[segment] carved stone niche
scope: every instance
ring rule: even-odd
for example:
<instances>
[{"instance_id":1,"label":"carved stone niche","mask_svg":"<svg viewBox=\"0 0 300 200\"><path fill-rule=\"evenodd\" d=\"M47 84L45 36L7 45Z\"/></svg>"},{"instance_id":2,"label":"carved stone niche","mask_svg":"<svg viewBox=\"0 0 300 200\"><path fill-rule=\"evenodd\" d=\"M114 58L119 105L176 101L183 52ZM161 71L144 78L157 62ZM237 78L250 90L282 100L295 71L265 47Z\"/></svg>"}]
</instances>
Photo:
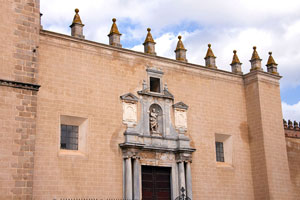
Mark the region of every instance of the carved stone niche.
<instances>
[{"instance_id":1,"label":"carved stone niche","mask_svg":"<svg viewBox=\"0 0 300 200\"><path fill-rule=\"evenodd\" d=\"M128 127L132 127L136 125L137 123L137 108L138 98L134 95L131 93L127 93L127 94L120 96L121 100L122 100L123 108L123 123L127 125Z\"/></svg>"},{"instance_id":2,"label":"carved stone niche","mask_svg":"<svg viewBox=\"0 0 300 200\"><path fill-rule=\"evenodd\" d=\"M123 101L123 123L129 124L125 133L125 143L129 143L133 144L142 145L146 148L150 149L175 150L185 148L190 150L190 139L184 134L187 130L187 112L188 106L182 102L177 103L173 105L174 97L168 90L166 85L157 92L150 91L152 81L145 82L144 80L142 90L137 92L140 98L135 97L134 95L129 93L120 97ZM159 83L161 87L163 86L162 81L163 72L154 68L147 68L148 80L152 77L159 78ZM141 116L137 124L136 119L136 106L137 100L138 98L141 105ZM171 109L174 108L175 118L175 129L172 123L171 116ZM132 126L132 124L136 124L136 126Z\"/></svg>"},{"instance_id":3,"label":"carved stone niche","mask_svg":"<svg viewBox=\"0 0 300 200\"><path fill-rule=\"evenodd\" d=\"M163 132L163 113L162 109L159 105L154 103L154 104L151 105L149 109L149 120L150 134L154 136L162 136Z\"/></svg>"}]
</instances>

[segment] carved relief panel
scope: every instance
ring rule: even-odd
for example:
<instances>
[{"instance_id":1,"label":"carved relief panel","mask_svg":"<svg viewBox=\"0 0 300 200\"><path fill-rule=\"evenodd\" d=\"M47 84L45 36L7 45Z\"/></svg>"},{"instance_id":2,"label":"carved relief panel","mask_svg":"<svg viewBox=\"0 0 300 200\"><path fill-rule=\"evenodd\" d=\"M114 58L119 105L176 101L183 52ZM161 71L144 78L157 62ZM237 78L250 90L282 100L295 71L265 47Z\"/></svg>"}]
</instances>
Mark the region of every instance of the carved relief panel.
<instances>
[{"instance_id":1,"label":"carved relief panel","mask_svg":"<svg viewBox=\"0 0 300 200\"><path fill-rule=\"evenodd\" d=\"M182 102L179 102L173 105L174 109L175 119L175 128L181 132L186 132L187 130L187 112L188 106Z\"/></svg>"},{"instance_id":2,"label":"carved relief panel","mask_svg":"<svg viewBox=\"0 0 300 200\"><path fill-rule=\"evenodd\" d=\"M128 94L123 95L120 97L122 101L123 107L123 123L127 125L128 127L132 127L137 124L137 106L138 98L134 95L130 93L126 93Z\"/></svg>"}]
</instances>

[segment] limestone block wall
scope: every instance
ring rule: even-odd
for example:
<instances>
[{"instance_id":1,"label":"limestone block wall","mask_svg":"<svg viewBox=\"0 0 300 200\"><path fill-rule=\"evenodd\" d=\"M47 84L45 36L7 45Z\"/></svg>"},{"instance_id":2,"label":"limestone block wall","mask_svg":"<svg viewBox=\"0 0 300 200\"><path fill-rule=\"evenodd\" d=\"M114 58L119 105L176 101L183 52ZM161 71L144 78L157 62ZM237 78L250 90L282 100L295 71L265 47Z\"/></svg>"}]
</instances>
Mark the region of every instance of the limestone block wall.
<instances>
[{"instance_id":1,"label":"limestone block wall","mask_svg":"<svg viewBox=\"0 0 300 200\"><path fill-rule=\"evenodd\" d=\"M87 41L80 41L70 37L54 33L41 31L39 83L42 86L38 95L38 123L37 130L33 195L35 199L60 198L80 198L84 197L105 198L122 198L122 155L118 144L124 142L124 135L125 127L122 123L123 110L120 96L129 92L137 95L137 91L142 89L143 80L147 80L146 66L161 68L164 73L162 81L168 84L169 91L174 95L176 102L182 101L189 105L187 116L188 129L187 133L191 139L192 147L197 149L193 156L192 171L193 199L254 199L253 192L245 97L243 80L242 76L168 59L144 54ZM89 124L87 136L86 153L62 151L59 146L60 115L76 116L88 119ZM232 164L217 163L215 155L215 134L226 134L232 136ZM138 103L138 121L140 117L140 107ZM173 125L174 120L172 112Z\"/></svg>"},{"instance_id":2,"label":"limestone block wall","mask_svg":"<svg viewBox=\"0 0 300 200\"><path fill-rule=\"evenodd\" d=\"M300 142L299 138L292 138L286 137L287 149L288 160L289 164L290 176L294 191L299 198L300 195L300 167L299 169L300 163Z\"/></svg>"},{"instance_id":3,"label":"limestone block wall","mask_svg":"<svg viewBox=\"0 0 300 200\"><path fill-rule=\"evenodd\" d=\"M295 192L297 196L300 196L300 166L300 132L298 124L295 120L293 124L289 119L289 121L288 125L285 120L284 123L284 130L286 138L286 142L288 159L290 174L291 181L293 185L294 192Z\"/></svg>"},{"instance_id":4,"label":"limestone block wall","mask_svg":"<svg viewBox=\"0 0 300 200\"><path fill-rule=\"evenodd\" d=\"M0 79L20 81L20 82L37 83L37 60L40 23L40 19L39 0L6 0L2 5L0 9L1 17L1 22L0 26L1 32L1 39L0 50L1 54L0 61Z\"/></svg>"},{"instance_id":5,"label":"limestone block wall","mask_svg":"<svg viewBox=\"0 0 300 200\"><path fill-rule=\"evenodd\" d=\"M254 71L247 75L246 74L245 87L247 103L247 116L249 129L251 156L252 170L254 189L254 194L256 199L295 199L290 180L289 170L287 158L286 146L282 124L281 99L280 101L279 83L274 78L270 78L265 72Z\"/></svg>"},{"instance_id":6,"label":"limestone block wall","mask_svg":"<svg viewBox=\"0 0 300 200\"><path fill-rule=\"evenodd\" d=\"M0 8L0 27L1 31L0 54L0 199L32 199L33 177L36 125L36 116L37 94L38 86L31 83L37 83L37 59L38 53L37 49L39 38L39 29L40 25L39 20L39 0L8 0L2 2Z\"/></svg>"}]
</instances>

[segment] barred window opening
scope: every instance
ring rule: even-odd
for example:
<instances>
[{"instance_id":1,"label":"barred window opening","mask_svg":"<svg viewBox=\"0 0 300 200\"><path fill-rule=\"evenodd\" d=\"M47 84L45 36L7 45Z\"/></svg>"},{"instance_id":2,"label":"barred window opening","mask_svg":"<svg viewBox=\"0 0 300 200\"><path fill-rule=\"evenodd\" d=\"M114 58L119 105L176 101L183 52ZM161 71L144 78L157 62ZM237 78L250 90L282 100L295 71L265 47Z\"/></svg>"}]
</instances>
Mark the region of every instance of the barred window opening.
<instances>
[{"instance_id":1,"label":"barred window opening","mask_svg":"<svg viewBox=\"0 0 300 200\"><path fill-rule=\"evenodd\" d=\"M60 147L61 149L74 150L78 150L78 126L74 126L70 125L61 124L61 147Z\"/></svg>"},{"instance_id":2,"label":"barred window opening","mask_svg":"<svg viewBox=\"0 0 300 200\"><path fill-rule=\"evenodd\" d=\"M223 142L217 142L215 143L216 145L216 161L219 162L224 162L224 153Z\"/></svg>"}]
</instances>

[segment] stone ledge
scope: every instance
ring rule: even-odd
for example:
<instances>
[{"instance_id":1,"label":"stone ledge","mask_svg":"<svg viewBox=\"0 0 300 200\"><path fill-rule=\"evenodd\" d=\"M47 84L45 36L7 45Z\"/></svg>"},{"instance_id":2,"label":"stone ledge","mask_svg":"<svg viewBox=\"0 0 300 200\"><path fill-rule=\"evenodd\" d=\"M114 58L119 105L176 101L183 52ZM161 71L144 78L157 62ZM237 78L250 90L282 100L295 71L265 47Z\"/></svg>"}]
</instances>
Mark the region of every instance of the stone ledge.
<instances>
[{"instance_id":1,"label":"stone ledge","mask_svg":"<svg viewBox=\"0 0 300 200\"><path fill-rule=\"evenodd\" d=\"M197 150L193 148L173 148L159 147L147 146L144 144L133 143L129 143L125 142L126 143L120 143L119 145L121 149L125 149L132 148L140 149L144 151L148 151L163 152L169 152L180 153L184 153L188 152L191 153Z\"/></svg>"},{"instance_id":2,"label":"stone ledge","mask_svg":"<svg viewBox=\"0 0 300 200\"><path fill-rule=\"evenodd\" d=\"M40 85L28 83L13 81L0 79L0 86L4 86L16 88L24 89L28 90L39 91Z\"/></svg>"}]
</instances>

